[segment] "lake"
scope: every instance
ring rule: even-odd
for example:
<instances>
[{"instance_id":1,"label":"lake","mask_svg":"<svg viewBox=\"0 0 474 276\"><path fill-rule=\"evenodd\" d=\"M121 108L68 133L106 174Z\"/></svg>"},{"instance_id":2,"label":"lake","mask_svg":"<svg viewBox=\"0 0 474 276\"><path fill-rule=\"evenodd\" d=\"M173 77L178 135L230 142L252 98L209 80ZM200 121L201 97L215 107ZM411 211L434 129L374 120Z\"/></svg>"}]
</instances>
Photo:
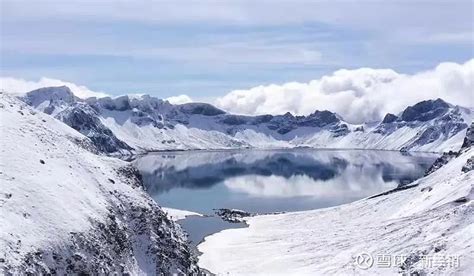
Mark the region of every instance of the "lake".
<instances>
[{"instance_id":1,"label":"lake","mask_svg":"<svg viewBox=\"0 0 474 276\"><path fill-rule=\"evenodd\" d=\"M207 235L229 228L245 227L244 223L229 223L215 215L215 210L220 208L237 209L260 214L278 212L298 211L330 207L351 202L407 184L423 176L426 170L439 155L424 153L405 153L390 151L352 150L324 150L302 149L280 150L252 150L166 152L152 153L140 157L133 161L142 174L146 190L161 206L197 212L207 217L189 217L179 222L187 233L192 244L196 245Z\"/></svg>"}]
</instances>

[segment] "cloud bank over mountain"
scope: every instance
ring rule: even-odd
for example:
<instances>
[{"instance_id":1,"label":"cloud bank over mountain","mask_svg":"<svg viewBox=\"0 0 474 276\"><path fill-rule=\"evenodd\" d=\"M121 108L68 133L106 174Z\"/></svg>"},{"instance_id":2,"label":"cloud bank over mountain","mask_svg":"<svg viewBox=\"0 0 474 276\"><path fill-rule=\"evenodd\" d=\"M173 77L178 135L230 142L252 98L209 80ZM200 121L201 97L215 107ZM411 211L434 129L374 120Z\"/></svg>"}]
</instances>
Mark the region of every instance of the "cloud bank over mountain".
<instances>
[{"instance_id":1,"label":"cloud bank over mountain","mask_svg":"<svg viewBox=\"0 0 474 276\"><path fill-rule=\"evenodd\" d=\"M388 112L397 114L407 106L428 99L441 98L451 103L467 107L474 107L474 58L462 64L448 62L439 64L434 69L413 74L402 74L390 69L382 69L362 68L350 70L346 69L337 70L333 73L306 83L292 82L279 85L274 84L254 87L246 90L235 90L209 101L218 107L232 113L253 115L262 114L283 114L287 112L300 115L306 115L318 110L327 110L338 113L347 121L353 123L359 123L379 120ZM38 81L28 81L4 76L1 80L1 89L14 94L20 94L42 87L67 85L74 94L80 98L108 96L106 93L93 91L84 86L51 78L42 78ZM179 95L166 98L170 103L181 104L196 101L187 95Z\"/></svg>"},{"instance_id":2,"label":"cloud bank over mountain","mask_svg":"<svg viewBox=\"0 0 474 276\"><path fill-rule=\"evenodd\" d=\"M389 69L379 69L363 68L352 70L341 69L331 74L306 83L293 82L280 85L259 86L246 90L235 90L215 100L217 106L232 113L247 114L282 114L288 111L295 114L303 115L326 109L338 113L348 121L354 123L361 123L380 119L388 112L397 113L407 106L426 99L441 98L451 103L470 107L474 106L474 58L463 64L451 63L442 63L432 70L416 73L412 75L401 74Z\"/></svg>"},{"instance_id":3,"label":"cloud bank over mountain","mask_svg":"<svg viewBox=\"0 0 474 276\"><path fill-rule=\"evenodd\" d=\"M177 95L179 96L174 96L166 98L166 100L172 104L183 104L193 102L193 101L189 96L185 95Z\"/></svg>"},{"instance_id":4,"label":"cloud bank over mountain","mask_svg":"<svg viewBox=\"0 0 474 276\"><path fill-rule=\"evenodd\" d=\"M28 81L23 79L8 77L0 77L0 89L5 91L11 94L21 95L25 93L39 88L55 86L68 86L75 95L80 98L97 97L104 97L109 95L105 93L93 91L85 86L76 84L69 82L51 78L43 77L37 81Z\"/></svg>"}]
</instances>

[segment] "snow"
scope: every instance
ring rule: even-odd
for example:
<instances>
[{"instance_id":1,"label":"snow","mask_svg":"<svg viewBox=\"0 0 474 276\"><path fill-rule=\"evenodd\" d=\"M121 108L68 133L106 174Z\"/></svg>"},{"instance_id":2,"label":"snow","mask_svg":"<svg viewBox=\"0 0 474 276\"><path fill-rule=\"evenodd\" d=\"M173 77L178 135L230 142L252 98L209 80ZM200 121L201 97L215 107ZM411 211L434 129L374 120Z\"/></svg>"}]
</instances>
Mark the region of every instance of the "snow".
<instances>
[{"instance_id":1,"label":"snow","mask_svg":"<svg viewBox=\"0 0 474 276\"><path fill-rule=\"evenodd\" d=\"M92 218L100 220L105 214L107 206L99 181L108 182L106 177L115 178L111 166L101 161L91 153L83 150L71 140L76 139L84 139L84 137L66 125L42 113L33 114L30 109L17 105L17 101L7 98L2 98L1 136L0 140L1 150L0 166L1 170L1 189L3 193L13 195L8 199L1 199L2 211L0 215L0 225L2 225L2 235L0 248L6 248L21 238L21 247L26 249L38 246L44 246L67 238L69 231L85 231L91 224L87 221ZM48 125L47 129L39 122L44 119ZM46 164L39 163L42 159Z\"/></svg>"},{"instance_id":2,"label":"snow","mask_svg":"<svg viewBox=\"0 0 474 276\"><path fill-rule=\"evenodd\" d=\"M204 215L195 212L184 210L177 209L166 207L162 207L162 209L166 214L167 212L168 217L173 220L176 221L184 219L189 216L202 216Z\"/></svg>"},{"instance_id":3,"label":"snow","mask_svg":"<svg viewBox=\"0 0 474 276\"><path fill-rule=\"evenodd\" d=\"M308 147L318 148L402 150L441 152L452 150L458 150L464 136L463 126L467 127L474 117L474 111L449 104L445 113L427 121L397 121L387 124L376 123L359 125L353 125L344 121L336 114L328 112L317 112L305 117L295 117L290 114L279 116L261 117L243 116L228 114L208 104L196 103L180 105L173 105L168 102L146 95L135 96L125 95L114 98L89 98L84 101L97 111L97 117L118 139L134 149L133 153L141 153L149 151L210 149L275 148ZM75 98L67 87L50 87L30 92L25 99L28 103L45 112L54 115L65 109L68 105L75 105L83 100ZM390 128L385 134L378 133L377 127ZM428 101L419 104L431 106ZM364 131L355 131L362 126ZM119 146L116 152L122 152ZM417 141L421 137L425 141Z\"/></svg>"},{"instance_id":4,"label":"snow","mask_svg":"<svg viewBox=\"0 0 474 276\"><path fill-rule=\"evenodd\" d=\"M420 272L449 273L467 273L474 270L472 186L474 182L474 172L461 173L461 168L474 153L469 150L440 169L416 182L417 187L336 207L318 210L246 218L249 228L229 229L208 237L197 248L203 253L198 262L201 266L215 273L244 275L253 274L363 274L394 274L400 271L400 267L381 268L375 266L366 271L354 266L352 259L360 253L402 255L411 257L410 269ZM96 230L94 225L106 223L112 209L123 203L111 197L110 193L121 195L140 209L150 210L150 200L144 191L133 186L116 171L125 166L126 162L97 154L89 139L51 116L37 111L18 100L2 93L0 97L1 122L0 127L0 223L1 227L0 238L1 258L11 267L22 267L30 254L46 248L68 248L71 244L71 233L89 233ZM134 108L141 109L160 106L147 114L157 120L159 114L178 110L170 104L148 96L134 97L123 96L115 99L108 98L89 100L100 104L100 119L117 137L140 152L151 150L273 148L301 147L382 149L399 150L412 143L432 122L400 127L386 135L372 132L375 126L364 125L365 131L336 136L329 129L301 127L283 135L275 134L264 125L247 125L230 130L220 122L221 118L199 114L177 114L176 121L185 115L188 123L176 123L170 128L160 128L151 124L139 125L134 122ZM144 274L156 269L156 263L151 262L148 248L158 246L152 243L161 240L153 237L139 237L141 243L136 248L144 249L131 257L125 256L123 264L126 270L136 274ZM229 179L226 186L248 194L275 195L275 186L289 194L301 194L292 187L286 187L275 178L273 185L260 181L258 187L250 187L243 184L244 179ZM415 145L408 150L425 151L443 151L459 149L466 131L461 131L448 139L441 137L429 143ZM461 255L460 268L445 267L442 271L437 268L424 268L417 258L424 255L443 256ZM163 166L183 166L185 162L206 163L219 161L212 152L207 152L192 161L182 157L171 159ZM73 99L64 100L69 93L63 87L61 92L45 89L57 99L52 115L68 106ZM167 208L168 217L175 221L197 213ZM49 96L35 98L33 105L42 110L50 109ZM179 246L180 233L168 226L169 233ZM465 121L472 120L472 113L461 113ZM309 181L300 177L297 182L304 186ZM317 189L321 193L331 193L330 189ZM120 109L108 110L105 105ZM149 245L145 239L153 240Z\"/></svg>"},{"instance_id":5,"label":"snow","mask_svg":"<svg viewBox=\"0 0 474 276\"><path fill-rule=\"evenodd\" d=\"M125 176L118 172L129 165L125 161L96 154L90 140L78 132L50 116L35 110L13 97L0 92L0 229L0 256L6 273L23 274L27 268L33 274L49 274L52 268L60 274L87 272L101 272L107 274L119 267L133 274L157 273L170 264L170 272L185 268L177 258L181 258L184 234L173 228L174 223L157 220L164 218L164 214L130 176ZM150 255L150 249L169 241L171 250L164 247L160 248L163 255ZM160 223L160 230L153 229L151 224L140 224L145 219L153 219ZM64 266L63 261L70 260L72 253L81 257ZM143 229L149 235L132 232L135 227ZM138 217L145 212L151 217ZM90 251L87 246L92 246L97 249ZM175 256L165 262L161 258L169 258ZM156 239L159 230L161 239ZM123 218L116 218L121 214L125 214ZM168 250L173 251L172 256Z\"/></svg>"},{"instance_id":6,"label":"snow","mask_svg":"<svg viewBox=\"0 0 474 276\"><path fill-rule=\"evenodd\" d=\"M474 171L462 173L461 168L474 153L472 149L433 173L415 182L417 187L374 198L369 198L345 205L324 209L274 215L257 216L246 218L249 228L229 229L209 236L198 246L198 250L203 253L199 258L199 265L214 273L226 275L309 275L348 274L396 274L401 272L399 265L386 268L375 265L367 270L363 270L354 265L353 257L364 252L371 254L375 259L378 254L390 254L394 259L397 255L410 256L410 260L416 260L415 256L427 256L440 259L444 256L460 256L460 267L424 267L423 261L414 261L410 270L447 274L470 274L474 268L474 226L473 221L472 190L474 182ZM465 197L467 201L454 202Z\"/></svg>"}]
</instances>

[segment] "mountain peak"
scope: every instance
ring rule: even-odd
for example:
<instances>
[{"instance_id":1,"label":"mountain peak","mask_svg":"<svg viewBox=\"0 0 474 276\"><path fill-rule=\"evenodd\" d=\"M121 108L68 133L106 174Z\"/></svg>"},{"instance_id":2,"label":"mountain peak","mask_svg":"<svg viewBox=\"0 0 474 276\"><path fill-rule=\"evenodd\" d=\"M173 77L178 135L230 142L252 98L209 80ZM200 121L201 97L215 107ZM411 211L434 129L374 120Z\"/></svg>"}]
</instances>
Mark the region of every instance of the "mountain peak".
<instances>
[{"instance_id":1,"label":"mountain peak","mask_svg":"<svg viewBox=\"0 0 474 276\"><path fill-rule=\"evenodd\" d=\"M45 87L34 90L31 91L26 94L29 95L42 94L51 95L55 95L59 96L68 95L72 95L73 97L73 94L69 87L64 85L63 86L59 86Z\"/></svg>"},{"instance_id":2,"label":"mountain peak","mask_svg":"<svg viewBox=\"0 0 474 276\"><path fill-rule=\"evenodd\" d=\"M58 86L54 87L46 87L37 89L29 92L25 95L24 100L34 107L38 107L41 104L46 101L51 102L64 102L70 104L75 102L77 98L74 95L70 88L66 86Z\"/></svg>"},{"instance_id":3,"label":"mountain peak","mask_svg":"<svg viewBox=\"0 0 474 276\"><path fill-rule=\"evenodd\" d=\"M382 122L383 123L391 123L397 120L398 118L399 117L391 113L387 113L384 118Z\"/></svg>"},{"instance_id":4,"label":"mountain peak","mask_svg":"<svg viewBox=\"0 0 474 276\"><path fill-rule=\"evenodd\" d=\"M197 114L207 116L214 116L219 115L227 113L226 112L210 104L206 103L185 103L187 104L178 105L178 106L183 113L192 114Z\"/></svg>"},{"instance_id":5,"label":"mountain peak","mask_svg":"<svg viewBox=\"0 0 474 276\"><path fill-rule=\"evenodd\" d=\"M404 121L410 122L413 121L428 121L440 116L446 113L451 106L442 99L439 98L435 100L428 100L422 101L412 106L407 107L402 113L401 118Z\"/></svg>"}]
</instances>

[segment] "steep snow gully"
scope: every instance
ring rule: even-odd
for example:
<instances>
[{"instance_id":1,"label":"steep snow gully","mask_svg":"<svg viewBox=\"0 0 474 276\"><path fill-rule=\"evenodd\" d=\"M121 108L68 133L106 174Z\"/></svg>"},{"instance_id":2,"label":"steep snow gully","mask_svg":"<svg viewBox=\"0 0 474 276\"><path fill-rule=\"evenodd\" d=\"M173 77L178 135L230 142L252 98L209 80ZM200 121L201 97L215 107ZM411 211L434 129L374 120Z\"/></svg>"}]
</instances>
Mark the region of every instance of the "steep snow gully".
<instances>
[{"instance_id":1,"label":"steep snow gully","mask_svg":"<svg viewBox=\"0 0 474 276\"><path fill-rule=\"evenodd\" d=\"M310 274L345 273L349 274L424 273L468 273L473 270L473 222L472 218L473 144L472 110L449 104L440 99L424 101L407 108L398 115L389 114L380 122L355 125L346 122L338 115L328 111L317 111L307 116L280 115L244 116L229 114L208 104L197 103L176 105L148 96L125 96L117 98L99 98L79 99L66 87L50 87L33 91L20 98L0 92L0 264L3 274L87 274L186 275L200 274L196 256L192 255L182 230L143 190L140 173L128 163L110 156L160 150L309 147L377 149L413 151L453 152L444 155L434 164L425 177L416 181L411 188L327 209L246 218L249 228L225 230L210 236L200 245L199 265L215 273L238 274ZM405 256L402 262L387 268L373 266L366 270L354 266L354 257L361 253ZM423 257L448 255L462 258L458 266L423 266ZM175 220L190 214L177 210L169 210Z\"/></svg>"}]
</instances>

